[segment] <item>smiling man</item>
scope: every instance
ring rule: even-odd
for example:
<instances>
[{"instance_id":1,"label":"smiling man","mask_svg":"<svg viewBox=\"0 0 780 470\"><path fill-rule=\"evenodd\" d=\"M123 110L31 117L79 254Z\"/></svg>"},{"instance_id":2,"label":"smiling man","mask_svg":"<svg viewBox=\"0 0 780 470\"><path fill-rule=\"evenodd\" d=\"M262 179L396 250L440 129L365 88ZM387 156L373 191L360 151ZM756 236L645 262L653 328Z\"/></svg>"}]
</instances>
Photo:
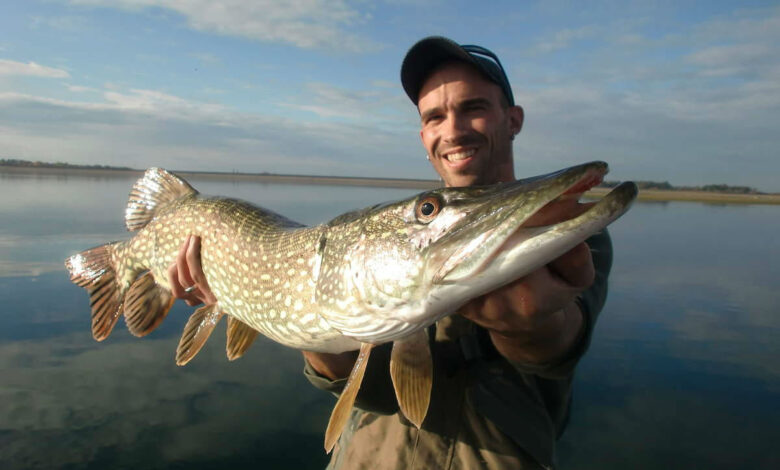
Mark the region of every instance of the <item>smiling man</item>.
<instances>
[{"instance_id":1,"label":"smiling man","mask_svg":"<svg viewBox=\"0 0 780 470\"><path fill-rule=\"evenodd\" d=\"M514 137L522 129L523 111L519 106L509 106L500 89L486 79L470 65L462 62L450 62L443 65L430 75L419 92L418 107L421 119L420 135L434 169L440 174L447 186L466 186L510 181L514 180L514 169L511 144Z\"/></svg>"},{"instance_id":2,"label":"smiling man","mask_svg":"<svg viewBox=\"0 0 780 470\"><path fill-rule=\"evenodd\" d=\"M335 447L329 469L492 469L553 468L556 443L568 421L574 367L587 349L596 318L605 302L612 250L608 235L603 231L536 271L500 289L469 302L456 313L437 322L430 333L434 364L433 388L427 416L419 430L399 413L389 373L389 345L374 347L351 420ZM417 106L421 121L420 136L432 165L448 187L491 184L515 180L512 142L523 126L523 109L517 105L502 65L493 53L479 46L463 46L443 37L428 37L415 44L406 55L400 73L405 92ZM192 304L213 299L200 268L198 239L191 239L182 248L178 263L168 271L174 294ZM354 363L357 353L329 354L304 352L306 376L316 387L340 394ZM577 201L579 194L568 194L538 212L527 225L546 225L573 217L588 207Z\"/></svg>"}]
</instances>

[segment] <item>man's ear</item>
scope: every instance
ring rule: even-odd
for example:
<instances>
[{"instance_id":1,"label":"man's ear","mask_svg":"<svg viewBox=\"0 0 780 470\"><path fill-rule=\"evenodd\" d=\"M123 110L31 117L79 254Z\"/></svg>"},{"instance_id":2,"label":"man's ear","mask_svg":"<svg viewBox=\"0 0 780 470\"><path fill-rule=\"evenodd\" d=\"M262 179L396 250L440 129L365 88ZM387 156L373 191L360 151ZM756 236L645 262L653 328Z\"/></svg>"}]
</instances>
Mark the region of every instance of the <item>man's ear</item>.
<instances>
[{"instance_id":1,"label":"man's ear","mask_svg":"<svg viewBox=\"0 0 780 470\"><path fill-rule=\"evenodd\" d=\"M506 109L509 114L509 120L510 130L512 133L512 135L517 135L521 130L523 125L524 119L524 112L522 106L511 106Z\"/></svg>"}]
</instances>

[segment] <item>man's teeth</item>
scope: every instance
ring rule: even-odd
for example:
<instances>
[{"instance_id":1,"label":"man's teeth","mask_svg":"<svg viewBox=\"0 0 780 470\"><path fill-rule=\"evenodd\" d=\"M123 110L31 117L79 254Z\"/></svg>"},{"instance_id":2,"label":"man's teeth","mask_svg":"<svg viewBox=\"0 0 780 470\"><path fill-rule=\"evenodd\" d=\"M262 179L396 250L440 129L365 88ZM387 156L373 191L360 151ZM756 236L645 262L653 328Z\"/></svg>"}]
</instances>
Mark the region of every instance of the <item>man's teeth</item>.
<instances>
[{"instance_id":1,"label":"man's teeth","mask_svg":"<svg viewBox=\"0 0 780 470\"><path fill-rule=\"evenodd\" d=\"M458 161L463 160L472 156L473 156L476 151L475 149L471 149L466 151L447 154L447 159L451 161Z\"/></svg>"}]
</instances>

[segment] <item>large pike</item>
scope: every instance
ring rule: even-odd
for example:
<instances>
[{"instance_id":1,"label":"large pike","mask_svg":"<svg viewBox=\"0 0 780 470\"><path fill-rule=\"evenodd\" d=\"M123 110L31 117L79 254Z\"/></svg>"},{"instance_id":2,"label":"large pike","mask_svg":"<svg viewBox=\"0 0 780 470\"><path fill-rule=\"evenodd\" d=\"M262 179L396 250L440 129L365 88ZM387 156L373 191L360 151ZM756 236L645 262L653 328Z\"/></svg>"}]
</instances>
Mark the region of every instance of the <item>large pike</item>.
<instances>
[{"instance_id":1,"label":"large pike","mask_svg":"<svg viewBox=\"0 0 780 470\"><path fill-rule=\"evenodd\" d=\"M543 227L524 227L529 218L563 195L575 196L600 183L608 168L604 162L592 162L543 176L493 186L436 189L399 202L388 203L344 214L322 225L307 227L267 210L233 199L203 196L182 179L162 169L151 168L132 187L125 215L127 229L138 232L130 240L106 244L74 255L65 261L73 282L89 291L94 338L105 340L122 314L131 333L140 337L150 332L163 320L174 301L167 279L167 267L173 263L185 238L192 234L202 236L201 255L203 269L217 302L197 309L187 322L175 359L182 366L196 355L223 314L228 315L227 354L231 360L243 354L259 332L284 345L303 350L335 353L361 349L351 376L333 412L326 434L326 450L332 449L353 404L372 345L393 341L391 372L401 411L419 427L427 411L432 377L430 353L424 329L472 299L527 274L563 254L622 215L638 193L634 183L623 183L579 216Z\"/></svg>"}]
</instances>

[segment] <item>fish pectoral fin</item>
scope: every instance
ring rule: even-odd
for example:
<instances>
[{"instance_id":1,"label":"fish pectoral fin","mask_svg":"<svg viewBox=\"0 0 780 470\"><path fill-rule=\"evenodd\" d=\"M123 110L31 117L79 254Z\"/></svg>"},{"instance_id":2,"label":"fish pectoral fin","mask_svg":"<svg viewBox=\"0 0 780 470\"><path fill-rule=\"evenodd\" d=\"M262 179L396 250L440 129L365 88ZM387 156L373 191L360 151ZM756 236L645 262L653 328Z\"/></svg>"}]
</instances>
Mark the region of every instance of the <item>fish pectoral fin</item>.
<instances>
[{"instance_id":1,"label":"fish pectoral fin","mask_svg":"<svg viewBox=\"0 0 780 470\"><path fill-rule=\"evenodd\" d=\"M175 301L170 291L158 285L155 281L151 272L146 272L134 281L125 297L124 310L125 321L130 333L141 338L151 332L162 322Z\"/></svg>"},{"instance_id":2,"label":"fish pectoral fin","mask_svg":"<svg viewBox=\"0 0 780 470\"><path fill-rule=\"evenodd\" d=\"M216 303L198 308L191 316L185 326L184 331L177 348L176 359L177 365L182 366L189 362L201 349L223 315Z\"/></svg>"},{"instance_id":3,"label":"fish pectoral fin","mask_svg":"<svg viewBox=\"0 0 780 470\"><path fill-rule=\"evenodd\" d=\"M367 363L373 344L367 343L363 343L347 382L332 412L325 435L325 448L326 452L330 453L338 440L349 417L365 373Z\"/></svg>"},{"instance_id":4,"label":"fish pectoral fin","mask_svg":"<svg viewBox=\"0 0 780 470\"><path fill-rule=\"evenodd\" d=\"M227 340L226 350L228 359L232 361L242 356L251 345L257 336L258 332L241 321L233 317L228 317Z\"/></svg>"},{"instance_id":5,"label":"fish pectoral fin","mask_svg":"<svg viewBox=\"0 0 780 470\"><path fill-rule=\"evenodd\" d=\"M433 366L428 336L425 329L421 329L416 333L402 340L396 340L393 344L390 362L390 372L399 407L406 418L420 428L428 409L432 387Z\"/></svg>"}]
</instances>

